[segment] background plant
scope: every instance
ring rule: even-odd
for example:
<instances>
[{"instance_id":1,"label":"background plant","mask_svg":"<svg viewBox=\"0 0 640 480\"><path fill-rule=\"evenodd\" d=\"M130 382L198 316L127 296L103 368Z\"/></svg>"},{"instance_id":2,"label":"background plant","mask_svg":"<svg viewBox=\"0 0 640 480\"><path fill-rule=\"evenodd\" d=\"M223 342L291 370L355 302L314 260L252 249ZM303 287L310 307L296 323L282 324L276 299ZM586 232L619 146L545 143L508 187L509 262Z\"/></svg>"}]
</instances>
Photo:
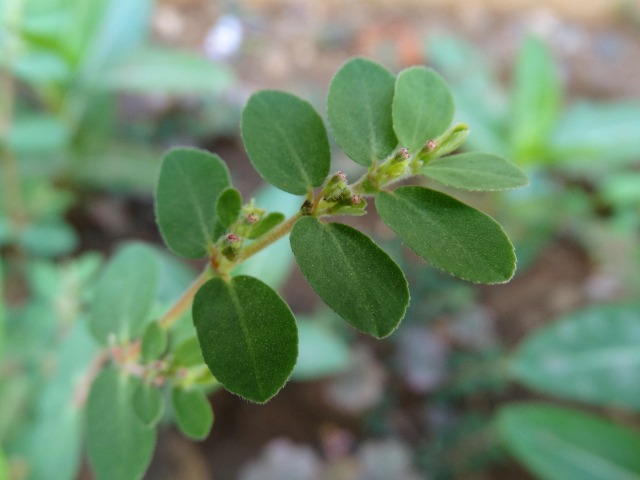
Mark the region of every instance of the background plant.
<instances>
[{"instance_id":1,"label":"background plant","mask_svg":"<svg viewBox=\"0 0 640 480\"><path fill-rule=\"evenodd\" d=\"M405 276L393 260L368 237L346 224L321 222L319 218L335 215L363 215L369 197L375 197L379 214L416 253L440 268L475 282L496 283L507 281L516 269L513 248L501 228L491 218L443 193L418 186L389 187L398 181L424 174L450 185L473 190L497 190L525 185L526 176L504 159L486 153L446 156L459 146L467 135L465 125L451 125L453 102L444 81L432 71L419 66L404 71L396 78L380 65L362 58L346 63L335 76L328 93L329 120L334 136L349 156L368 169L357 182L349 183L341 172L331 175L328 136L321 118L307 102L286 92L264 91L252 95L242 115L242 135L252 163L267 181L290 193L305 195L296 214L286 219L280 212L265 212L253 201L246 203L231 184L227 169L220 157L197 149L174 149L164 157L156 191L156 214L165 241L173 251L187 258L208 257L208 267L164 315L156 314L169 296L161 295L163 268L152 248L139 244L127 244L108 262L95 287L88 323L94 356L75 387L74 418L78 420L87 388L86 433L89 458L99 478L138 478L143 474L153 450L157 422L162 418L163 404L169 400L177 426L193 439L206 437L214 416L204 394L219 385L250 400L264 402L276 393L291 375L298 353L298 332L291 310L271 287L255 277L235 274L235 267L288 233L296 261L316 293L351 325L378 338L389 335L404 316L409 297ZM55 456L71 475L78 460L79 434L65 456ZM372 81L362 86L362 76ZM193 325L188 314L192 303Z\"/></svg>"}]
</instances>

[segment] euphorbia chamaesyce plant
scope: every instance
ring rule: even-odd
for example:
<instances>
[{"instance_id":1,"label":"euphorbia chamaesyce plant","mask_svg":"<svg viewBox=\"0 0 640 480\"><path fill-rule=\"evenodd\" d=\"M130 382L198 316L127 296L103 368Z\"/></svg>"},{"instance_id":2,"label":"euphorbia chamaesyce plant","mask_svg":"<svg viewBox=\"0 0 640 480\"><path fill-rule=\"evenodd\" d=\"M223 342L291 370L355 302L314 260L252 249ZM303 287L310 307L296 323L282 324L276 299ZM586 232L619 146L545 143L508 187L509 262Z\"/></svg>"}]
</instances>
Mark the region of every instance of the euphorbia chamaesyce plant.
<instances>
[{"instance_id":1,"label":"euphorbia chamaesyce plant","mask_svg":"<svg viewBox=\"0 0 640 480\"><path fill-rule=\"evenodd\" d=\"M347 156L368 169L360 179L350 184L341 172L330 174L331 152L327 131L320 116L309 103L289 93L270 90L257 92L250 98L242 114L242 137L253 166L267 182L289 193L307 196L296 215L288 219L277 213L267 213L251 203L244 204L239 191L233 189L226 165L218 156L197 150L181 148L169 152L163 161L156 196L157 221L168 248L187 259L207 256L211 262L193 299L192 313L203 357L216 379L231 391L257 403L267 401L283 386L294 367L297 355L297 334L294 316L280 296L257 278L232 275L236 265L290 232L290 245L303 275L324 302L355 328L381 339L391 333L403 318L410 299L407 281L396 263L366 235L348 225L325 220L333 215L364 215L369 200L374 198L380 218L416 253L434 266L467 280L489 284L509 281L515 270L514 248L500 226L488 216L443 193L418 186L392 187L399 181L424 175L449 186L471 190L498 190L525 185L526 175L505 160L492 155L475 153L442 157L458 148L468 132L464 125L451 125L454 114L453 100L443 79L425 67L411 67L395 77L381 65L359 57L346 63L333 78L328 95L328 119L332 134Z\"/></svg>"},{"instance_id":2,"label":"euphorbia chamaesyce plant","mask_svg":"<svg viewBox=\"0 0 640 480\"><path fill-rule=\"evenodd\" d=\"M351 226L330 220L333 216L366 215L368 202L374 202L379 216L408 247L434 267L473 282L491 284L507 282L514 274L516 261L513 246L500 226L489 216L444 193L419 186L425 176L449 187L478 191L497 191L526 185L526 175L505 159L486 153L454 154L469 133L465 124L452 125L455 107L447 85L437 73L423 66L406 69L397 76L369 59L358 58L348 61L336 74L328 90L328 123L334 139L348 157L364 168L361 177L351 183L341 171L331 173L331 148L325 122L309 103L289 93L271 90L255 92L242 113L241 135L252 164L265 181L284 191L302 196L299 211L289 218L278 212L266 212L252 201L246 202L232 184L227 167L220 156L192 148L175 148L164 156L155 195L157 221L165 243L175 254L189 259L208 258L204 272L158 322L148 322L157 281L157 268L147 246L135 245L123 249L107 268L98 289L91 325L95 337L110 348L114 366L106 368L96 379L89 398L89 454L96 471L113 469L113 458L128 458L120 478L135 478L145 467L163 405L159 387L168 382L173 387L172 400L178 426L193 438L205 437L214 419L202 392L192 386L216 382L249 401L266 402L284 386L293 369L298 355L298 335L294 315L279 294L258 278L233 274L237 265L287 235L299 269L318 296L354 328L380 339L391 334L403 318L409 303L409 290L403 271L372 239ZM137 425L119 445L115 456L101 441L114 428L113 416ZM172 340L172 326L190 308L197 336L182 343ZM128 397L133 405L120 405ZM129 452L137 444L135 459Z\"/></svg>"}]
</instances>

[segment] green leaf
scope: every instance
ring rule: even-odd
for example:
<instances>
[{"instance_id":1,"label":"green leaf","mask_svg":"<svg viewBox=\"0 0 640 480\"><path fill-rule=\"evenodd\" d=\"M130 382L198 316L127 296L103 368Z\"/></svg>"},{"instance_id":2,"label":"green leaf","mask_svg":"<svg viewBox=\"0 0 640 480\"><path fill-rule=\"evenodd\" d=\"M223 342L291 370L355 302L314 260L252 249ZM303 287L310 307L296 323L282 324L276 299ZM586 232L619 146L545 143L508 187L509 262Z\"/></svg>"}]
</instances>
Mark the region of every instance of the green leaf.
<instances>
[{"instance_id":1,"label":"green leaf","mask_svg":"<svg viewBox=\"0 0 640 480\"><path fill-rule=\"evenodd\" d=\"M361 165L368 166L374 161L385 158L394 150L398 142L393 129L392 118L392 106L395 84L395 76L381 65L366 58L356 58L345 63L335 75L330 85L327 99L328 119L332 133L341 149L353 160Z\"/></svg>"},{"instance_id":2,"label":"green leaf","mask_svg":"<svg viewBox=\"0 0 640 480\"><path fill-rule=\"evenodd\" d=\"M0 449L0 480L9 480L9 471L6 460L5 461L5 456L2 449Z\"/></svg>"},{"instance_id":3,"label":"green leaf","mask_svg":"<svg viewBox=\"0 0 640 480\"><path fill-rule=\"evenodd\" d=\"M513 247L501 227L490 217L443 193L420 187L402 187L392 192L383 192L376 197L376 206L379 214L385 223L400 236L404 243L416 253L434 266L460 278L474 282L490 284L503 283L509 280L515 272L516 260Z\"/></svg>"},{"instance_id":4,"label":"green leaf","mask_svg":"<svg viewBox=\"0 0 640 480\"><path fill-rule=\"evenodd\" d=\"M549 137L555 128L560 107L562 94L558 74L550 51L542 41L530 36L524 43L517 60L510 118L511 140L517 160L522 163L536 161L541 157L545 147L549 142Z\"/></svg>"},{"instance_id":5,"label":"green leaf","mask_svg":"<svg viewBox=\"0 0 640 480\"><path fill-rule=\"evenodd\" d=\"M574 166L580 169L581 174L589 174L592 167L600 166L610 169L612 162L620 163L635 162L640 155L640 137L637 133L640 129L640 102L612 102L602 103L582 101L566 107L557 125L551 133L550 148L557 163L567 166ZM585 163L589 163L589 169L585 170Z\"/></svg>"},{"instance_id":6,"label":"green leaf","mask_svg":"<svg viewBox=\"0 0 640 480\"><path fill-rule=\"evenodd\" d=\"M170 151L165 156L162 164L155 197L155 205L158 225L165 242L173 252L187 258L200 258L207 254L209 246L225 231L218 221L216 205L219 196L224 189L230 186L229 172L223 161L216 155L200 150L189 148L178 148Z\"/></svg>"},{"instance_id":7,"label":"green leaf","mask_svg":"<svg viewBox=\"0 0 640 480\"><path fill-rule=\"evenodd\" d=\"M191 367L197 365L204 364L205 362L203 358L199 343L197 337L192 337L187 339L178 346L174 352L172 364L174 364L180 367Z\"/></svg>"},{"instance_id":8,"label":"green leaf","mask_svg":"<svg viewBox=\"0 0 640 480\"><path fill-rule=\"evenodd\" d=\"M351 227L337 223L323 224L314 217L303 217L295 223L290 236L290 243L300 269L309 283L322 300L346 321L359 330L379 338L389 335L398 325L404 316L409 300L408 285L403 273L394 261L368 237Z\"/></svg>"},{"instance_id":9,"label":"green leaf","mask_svg":"<svg viewBox=\"0 0 640 480\"><path fill-rule=\"evenodd\" d=\"M261 236L285 220L285 216L279 212L271 212L264 217L258 222L253 226L248 235L248 239L255 239Z\"/></svg>"},{"instance_id":10,"label":"green leaf","mask_svg":"<svg viewBox=\"0 0 640 480\"><path fill-rule=\"evenodd\" d=\"M201 56L186 52L170 49L145 47L134 52L115 65L109 68L99 80L99 86L109 90L126 91L145 94L151 93L184 94L190 95L199 94L217 94L232 84L233 76L228 69Z\"/></svg>"},{"instance_id":11,"label":"green leaf","mask_svg":"<svg viewBox=\"0 0 640 480\"><path fill-rule=\"evenodd\" d=\"M132 339L142 333L155 300L160 271L158 262L154 251L148 246L138 243L132 243L122 247L107 265L98 281L89 321L91 332L98 342L106 345L111 334L115 335L117 341L122 342Z\"/></svg>"},{"instance_id":12,"label":"green leaf","mask_svg":"<svg viewBox=\"0 0 640 480\"><path fill-rule=\"evenodd\" d=\"M230 187L222 191L217 200L216 207L217 216L221 224L225 227L229 227L236 222L241 211L242 207L242 197L240 192L234 188Z\"/></svg>"},{"instance_id":13,"label":"green leaf","mask_svg":"<svg viewBox=\"0 0 640 480\"><path fill-rule=\"evenodd\" d=\"M61 121L57 118L49 115L39 114L33 114L26 116L19 116L13 123L9 132L8 139L8 143L12 150L19 154L24 155L30 154L34 155L51 154L62 149L68 145L70 134L68 127Z\"/></svg>"},{"instance_id":14,"label":"green leaf","mask_svg":"<svg viewBox=\"0 0 640 480\"><path fill-rule=\"evenodd\" d=\"M447 129L453 120L454 110L453 98L445 81L433 70L418 66L403 70L397 77L393 102L393 126L398 139L403 147L407 147L412 155L423 148L426 142L439 136Z\"/></svg>"},{"instance_id":15,"label":"green leaf","mask_svg":"<svg viewBox=\"0 0 640 480\"><path fill-rule=\"evenodd\" d=\"M219 278L211 279L201 287L194 298L192 314L204 359L212 373L225 388L251 401L265 402L277 393L289 378L297 359L298 341L295 320L288 306L275 291L259 280L248 276L236 276L228 283Z\"/></svg>"},{"instance_id":16,"label":"green leaf","mask_svg":"<svg viewBox=\"0 0 640 480\"><path fill-rule=\"evenodd\" d=\"M601 418L569 409L549 406L541 404L523 404L503 407L498 414L498 428L508 450L520 460L538 477L545 480L640 480L640 436L637 432L621 427Z\"/></svg>"},{"instance_id":17,"label":"green leaf","mask_svg":"<svg viewBox=\"0 0 640 480\"><path fill-rule=\"evenodd\" d=\"M166 331L160 326L159 322L155 321L149 323L142 338L141 347L141 354L143 361L148 362L159 358L166 349L167 348L168 340Z\"/></svg>"},{"instance_id":18,"label":"green leaf","mask_svg":"<svg viewBox=\"0 0 640 480\"><path fill-rule=\"evenodd\" d=\"M125 374L112 367L107 367L99 375L94 382L89 396L87 408L87 447L90 462L99 480L141 479L151 459L156 437L155 428L149 428L143 424L134 411L132 397L140 382L137 378Z\"/></svg>"},{"instance_id":19,"label":"green leaf","mask_svg":"<svg viewBox=\"0 0 640 480\"><path fill-rule=\"evenodd\" d=\"M174 388L172 394L172 401L177 424L181 431L187 436L196 440L200 440L207 437L211 429L214 418L213 412L210 404L207 398L202 391L194 389L188 390L181 388Z\"/></svg>"},{"instance_id":20,"label":"green leaf","mask_svg":"<svg viewBox=\"0 0 640 480\"><path fill-rule=\"evenodd\" d=\"M140 383L135 390L132 399L134 412L143 424L148 427L154 427L158 422L162 416L164 409L164 400L160 389L152 385Z\"/></svg>"},{"instance_id":21,"label":"green leaf","mask_svg":"<svg viewBox=\"0 0 640 480\"><path fill-rule=\"evenodd\" d=\"M479 191L493 191L511 189L527 185L528 181L525 173L507 160L496 155L477 152L467 153L434 159L422 167L421 173L445 185L466 190Z\"/></svg>"},{"instance_id":22,"label":"green leaf","mask_svg":"<svg viewBox=\"0 0 640 480\"><path fill-rule=\"evenodd\" d=\"M603 405L617 405L640 410L640 348L640 305L608 305L592 307L569 315L529 336L519 348L511 362L510 368L516 378L532 388L563 397Z\"/></svg>"},{"instance_id":23,"label":"green leaf","mask_svg":"<svg viewBox=\"0 0 640 480\"><path fill-rule=\"evenodd\" d=\"M320 116L309 103L289 93L271 90L263 90L252 95L243 110L241 128L244 145L253 165L262 177L268 182L284 191L299 195L306 194L309 189L320 186L328 175L330 166L330 149L326 129Z\"/></svg>"}]
</instances>

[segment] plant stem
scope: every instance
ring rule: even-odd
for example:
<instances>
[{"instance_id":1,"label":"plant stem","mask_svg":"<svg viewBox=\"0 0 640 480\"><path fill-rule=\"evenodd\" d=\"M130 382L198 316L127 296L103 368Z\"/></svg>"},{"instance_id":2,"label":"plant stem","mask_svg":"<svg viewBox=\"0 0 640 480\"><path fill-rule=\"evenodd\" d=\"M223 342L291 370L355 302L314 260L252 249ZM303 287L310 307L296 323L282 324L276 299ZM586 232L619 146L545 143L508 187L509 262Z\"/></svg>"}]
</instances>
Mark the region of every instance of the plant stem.
<instances>
[{"instance_id":1,"label":"plant stem","mask_svg":"<svg viewBox=\"0 0 640 480\"><path fill-rule=\"evenodd\" d=\"M244 261L254 255L281 238L290 232L295 222L302 216L302 212L298 211L297 213L275 227L252 243L243 248L240 252L234 266Z\"/></svg>"},{"instance_id":2,"label":"plant stem","mask_svg":"<svg viewBox=\"0 0 640 480\"><path fill-rule=\"evenodd\" d=\"M190 306L196 293L203 284L212 277L212 272L208 265L201 274L189 287L182 295L165 314L159 321L161 327L167 329L175 323Z\"/></svg>"}]
</instances>

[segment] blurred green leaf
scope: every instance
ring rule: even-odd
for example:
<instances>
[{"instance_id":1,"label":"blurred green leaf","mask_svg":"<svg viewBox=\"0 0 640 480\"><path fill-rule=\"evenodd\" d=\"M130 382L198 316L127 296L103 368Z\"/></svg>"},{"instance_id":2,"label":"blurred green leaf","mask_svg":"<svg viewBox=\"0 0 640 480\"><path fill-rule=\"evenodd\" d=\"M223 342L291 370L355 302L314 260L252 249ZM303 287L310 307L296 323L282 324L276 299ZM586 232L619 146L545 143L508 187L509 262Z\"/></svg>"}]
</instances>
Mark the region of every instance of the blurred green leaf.
<instances>
[{"instance_id":1,"label":"blurred green leaf","mask_svg":"<svg viewBox=\"0 0 640 480\"><path fill-rule=\"evenodd\" d=\"M31 424L27 430L24 451L19 452L29 459L30 480L49 480L53 471L58 480L73 480L76 476L81 463L84 410L79 398L83 391L83 385L92 360L96 357L97 346L83 322L78 322L73 327L50 357L51 369L44 378L42 388L38 390L35 408L30 415Z\"/></svg>"},{"instance_id":2,"label":"blurred green leaf","mask_svg":"<svg viewBox=\"0 0 640 480\"><path fill-rule=\"evenodd\" d=\"M205 363L197 337L192 337L187 339L177 346L173 354L173 361L172 363L180 367L190 367Z\"/></svg>"},{"instance_id":3,"label":"blurred green leaf","mask_svg":"<svg viewBox=\"0 0 640 480\"><path fill-rule=\"evenodd\" d=\"M141 479L151 459L156 439L156 429L145 426L135 413L133 406L133 394L140 383L139 379L128 375L112 367L106 367L93 382L87 405L87 448L90 462L99 480L130 480Z\"/></svg>"},{"instance_id":4,"label":"blurred green leaf","mask_svg":"<svg viewBox=\"0 0 640 480\"><path fill-rule=\"evenodd\" d=\"M228 390L254 402L266 402L281 389L291 374L297 358L298 346L297 330L295 320L288 306L275 291L259 280L248 276L236 276L228 283L219 278L213 278L203 285L194 298L192 313L204 359L216 379Z\"/></svg>"},{"instance_id":5,"label":"blurred green leaf","mask_svg":"<svg viewBox=\"0 0 640 480\"><path fill-rule=\"evenodd\" d=\"M640 480L640 436L637 432L621 427L601 418L570 409L550 406L542 404L521 404L504 407L498 412L497 423L506 448L540 478L546 480Z\"/></svg>"},{"instance_id":6,"label":"blurred green leaf","mask_svg":"<svg viewBox=\"0 0 640 480\"><path fill-rule=\"evenodd\" d=\"M637 160L640 155L640 105L636 102L612 103L599 103L583 101L567 107L557 126L551 134L549 148L556 161L563 166L579 168L581 173L589 175L589 170L595 167L611 168L611 162L622 163Z\"/></svg>"},{"instance_id":7,"label":"blurred green leaf","mask_svg":"<svg viewBox=\"0 0 640 480\"><path fill-rule=\"evenodd\" d=\"M78 35L70 38L79 54L78 67L78 77L85 86L92 87L99 85L107 67L113 64L140 46L147 38L153 4L153 0L138 0L134 2L127 0L110 0L106 2L92 2L90 7L79 7L84 2L74 2L82 17L75 20L83 23L77 27ZM77 29L73 27L72 32Z\"/></svg>"},{"instance_id":8,"label":"blurred green leaf","mask_svg":"<svg viewBox=\"0 0 640 480\"><path fill-rule=\"evenodd\" d=\"M392 192L382 192L376 198L376 206L379 214L385 223L398 234L405 244L424 259L434 266L460 278L479 283L493 284L506 282L514 275L516 264L516 259L513 247L501 227L490 217L445 194L424 188L408 186L399 188Z\"/></svg>"},{"instance_id":9,"label":"blurred green leaf","mask_svg":"<svg viewBox=\"0 0 640 480\"><path fill-rule=\"evenodd\" d=\"M231 85L233 78L232 74L228 69L205 58L192 53L154 47L146 47L128 55L124 59L108 69L99 81L102 88L113 90L134 92L140 94L157 93L194 95L201 94L217 94Z\"/></svg>"},{"instance_id":10,"label":"blurred green leaf","mask_svg":"<svg viewBox=\"0 0 640 480\"><path fill-rule=\"evenodd\" d=\"M7 464L2 448L0 448L0 480L10 480L8 467Z\"/></svg>"},{"instance_id":11,"label":"blurred green leaf","mask_svg":"<svg viewBox=\"0 0 640 480\"><path fill-rule=\"evenodd\" d=\"M517 60L512 97L512 108L510 124L511 128L511 143L514 149L514 161L521 163L539 162L543 160L542 154L555 127L560 111L562 94L558 72L551 53L543 41L534 37L528 37L523 44Z\"/></svg>"},{"instance_id":12,"label":"blurred green leaf","mask_svg":"<svg viewBox=\"0 0 640 480\"><path fill-rule=\"evenodd\" d=\"M11 126L8 139L10 148L19 155L28 154L50 154L67 146L69 139L69 132L67 126L58 119L52 116L44 114L31 114L17 117Z\"/></svg>"},{"instance_id":13,"label":"blurred green leaf","mask_svg":"<svg viewBox=\"0 0 640 480\"><path fill-rule=\"evenodd\" d=\"M446 131L452 122L455 109L452 96L446 83L435 71L422 67L411 67L403 71L398 75L393 100L393 127L402 147L407 147L412 155L422 149L427 141L434 139Z\"/></svg>"},{"instance_id":14,"label":"blurred green leaf","mask_svg":"<svg viewBox=\"0 0 640 480\"><path fill-rule=\"evenodd\" d=\"M527 185L528 181L525 173L506 159L493 154L477 152L472 152L439 158L430 161L422 167L421 173L445 185L457 188L474 191L492 191L512 189Z\"/></svg>"},{"instance_id":15,"label":"blurred green leaf","mask_svg":"<svg viewBox=\"0 0 640 480\"><path fill-rule=\"evenodd\" d=\"M25 250L35 256L48 257L53 257L71 253L76 247L78 243L78 239L75 230L61 219L55 218L49 218L30 224L21 234L20 241Z\"/></svg>"},{"instance_id":16,"label":"blurred green leaf","mask_svg":"<svg viewBox=\"0 0 640 480\"><path fill-rule=\"evenodd\" d=\"M164 411L164 399L160 389L153 385L140 382L134 391L132 400L134 412L143 424L148 427L154 427L161 418Z\"/></svg>"},{"instance_id":17,"label":"blurred green leaf","mask_svg":"<svg viewBox=\"0 0 640 480\"><path fill-rule=\"evenodd\" d=\"M610 305L596 306L570 314L549 326L540 329L528 337L515 353L510 365L511 371L516 378L532 388L551 394L586 402L604 405L617 405L640 410L640 349L640 304L626 305Z\"/></svg>"},{"instance_id":18,"label":"blurred green leaf","mask_svg":"<svg viewBox=\"0 0 640 480\"><path fill-rule=\"evenodd\" d=\"M272 90L263 90L252 95L243 110L241 128L244 145L254 167L265 180L280 189L298 195L306 194L309 189L320 186L328 175L330 166L330 148L324 122L309 102L288 93Z\"/></svg>"},{"instance_id":19,"label":"blurred green leaf","mask_svg":"<svg viewBox=\"0 0 640 480\"><path fill-rule=\"evenodd\" d=\"M93 335L103 345L107 345L109 336L113 334L118 342L123 342L140 335L143 331L156 297L159 274L159 266L154 250L142 243L130 243L122 247L110 261L105 268L97 284L90 319L90 327Z\"/></svg>"},{"instance_id":20,"label":"blurred green leaf","mask_svg":"<svg viewBox=\"0 0 640 480\"><path fill-rule=\"evenodd\" d=\"M323 378L346 370L350 365L351 357L347 341L341 336L320 323L317 317L304 320L298 319L299 351L297 362L292 375L292 379L302 381Z\"/></svg>"},{"instance_id":21,"label":"blurred green leaf","mask_svg":"<svg viewBox=\"0 0 640 480\"><path fill-rule=\"evenodd\" d=\"M166 349L168 342L167 333L156 320L148 324L143 335L141 345L141 354L143 361L148 362L159 358Z\"/></svg>"},{"instance_id":22,"label":"blurred green leaf","mask_svg":"<svg viewBox=\"0 0 640 480\"><path fill-rule=\"evenodd\" d=\"M187 258L197 258L205 256L208 252L208 248L224 231L218 220L216 208L217 199L221 192L231 184L227 165L216 155L200 150L189 148L176 148L165 154L155 195L155 205L158 225L167 246L177 254Z\"/></svg>"},{"instance_id":23,"label":"blurred green leaf","mask_svg":"<svg viewBox=\"0 0 640 480\"><path fill-rule=\"evenodd\" d=\"M366 58L355 58L344 64L335 75L330 85L327 100L328 118L332 133L338 144L349 157L361 165L368 166L374 161L383 159L391 153L398 143L393 128L391 111L395 85L395 76L381 65Z\"/></svg>"},{"instance_id":24,"label":"blurred green leaf","mask_svg":"<svg viewBox=\"0 0 640 480\"><path fill-rule=\"evenodd\" d=\"M640 204L640 173L630 172L623 172L625 173L611 174L602 180L601 188L604 199L617 207L621 207L628 206L632 207Z\"/></svg>"},{"instance_id":25,"label":"blurred green leaf","mask_svg":"<svg viewBox=\"0 0 640 480\"><path fill-rule=\"evenodd\" d=\"M352 227L337 223L324 224L314 217L303 217L295 223L290 236L290 243L300 269L311 286L327 305L357 329L378 338L382 338L390 334L398 325L404 316L409 302L409 293L407 283L403 273L394 261L368 237Z\"/></svg>"},{"instance_id":26,"label":"blurred green leaf","mask_svg":"<svg viewBox=\"0 0 640 480\"><path fill-rule=\"evenodd\" d=\"M181 431L187 436L195 440L201 440L207 437L211 429L214 419L214 414L207 398L202 391L195 389L189 390L177 387L172 390L172 401L177 424Z\"/></svg>"},{"instance_id":27,"label":"blurred green leaf","mask_svg":"<svg viewBox=\"0 0 640 480\"><path fill-rule=\"evenodd\" d=\"M240 192L234 188L228 187L221 192L216 203L216 210L219 221L225 227L229 227L236 222L242 209L242 197Z\"/></svg>"},{"instance_id":28,"label":"blurred green leaf","mask_svg":"<svg viewBox=\"0 0 640 480\"><path fill-rule=\"evenodd\" d=\"M17 78L32 85L41 86L49 85L55 82L63 82L69 79L72 72L64 57L61 56L59 52L55 52L42 49L31 49L18 57L12 67L13 72Z\"/></svg>"}]
</instances>

